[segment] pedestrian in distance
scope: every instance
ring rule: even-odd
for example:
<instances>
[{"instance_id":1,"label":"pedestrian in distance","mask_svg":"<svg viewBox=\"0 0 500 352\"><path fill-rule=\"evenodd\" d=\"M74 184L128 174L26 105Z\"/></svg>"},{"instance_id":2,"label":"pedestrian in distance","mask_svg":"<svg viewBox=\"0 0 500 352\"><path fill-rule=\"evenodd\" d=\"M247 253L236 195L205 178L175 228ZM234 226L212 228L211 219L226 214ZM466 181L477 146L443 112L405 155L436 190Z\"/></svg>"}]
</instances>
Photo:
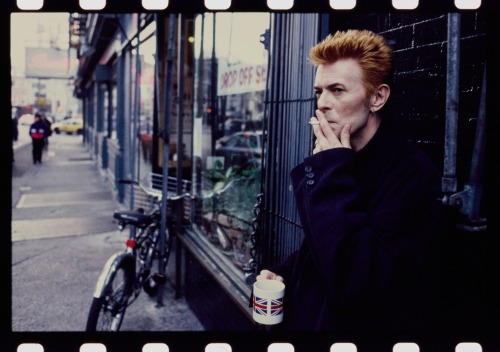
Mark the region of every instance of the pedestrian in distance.
<instances>
[{"instance_id":1,"label":"pedestrian in distance","mask_svg":"<svg viewBox=\"0 0 500 352\"><path fill-rule=\"evenodd\" d=\"M18 121L16 117L15 117L13 118L12 119L12 142L16 142L18 139L19 132L18 127Z\"/></svg>"},{"instance_id":2,"label":"pedestrian in distance","mask_svg":"<svg viewBox=\"0 0 500 352\"><path fill-rule=\"evenodd\" d=\"M394 116L386 111L391 92L393 72L393 51L383 37L367 30L348 30L329 35L310 50L309 59L316 69L314 87L317 109L309 121L315 137L314 148L311 155L291 171L291 182L304 235L304 239L299 249L278 265L261 271L256 280L275 279L285 282L284 319L278 328L286 330L314 330L361 333L433 331L438 304L439 253L443 212L440 196L440 174L426 154L404 138L402 127Z\"/></svg>"},{"instance_id":3,"label":"pedestrian in distance","mask_svg":"<svg viewBox=\"0 0 500 352\"><path fill-rule=\"evenodd\" d=\"M45 123L41 114L36 112L35 119L34 123L30 126L29 130L29 134L32 140L32 148L33 162L34 164L38 163L42 164L42 157L45 140L47 132L47 127Z\"/></svg>"},{"instance_id":4,"label":"pedestrian in distance","mask_svg":"<svg viewBox=\"0 0 500 352\"><path fill-rule=\"evenodd\" d=\"M16 141L17 143L19 133L18 126L18 122L17 117L13 117L15 118L12 118L12 143L13 145ZM14 148L12 148L12 162L14 162Z\"/></svg>"},{"instance_id":5,"label":"pedestrian in distance","mask_svg":"<svg viewBox=\"0 0 500 352\"><path fill-rule=\"evenodd\" d=\"M49 118L43 113L42 114L41 113L42 119L46 126L46 131L44 139L44 150L48 150L49 141L49 137L52 135L52 131L51 126L52 124Z\"/></svg>"}]
</instances>

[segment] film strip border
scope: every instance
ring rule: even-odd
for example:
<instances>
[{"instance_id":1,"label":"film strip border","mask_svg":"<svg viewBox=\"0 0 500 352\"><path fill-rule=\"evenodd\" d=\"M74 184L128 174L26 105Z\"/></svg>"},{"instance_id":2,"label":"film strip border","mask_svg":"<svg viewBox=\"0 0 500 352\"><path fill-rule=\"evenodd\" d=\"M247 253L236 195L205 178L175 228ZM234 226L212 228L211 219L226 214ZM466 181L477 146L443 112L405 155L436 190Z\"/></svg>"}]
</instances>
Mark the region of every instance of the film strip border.
<instances>
[{"instance_id":1,"label":"film strip border","mask_svg":"<svg viewBox=\"0 0 500 352\"><path fill-rule=\"evenodd\" d=\"M301 349L296 349L293 343L285 342L280 342L262 343L261 346L254 344L249 349L247 338L243 338L240 342L233 344L222 342L216 342L198 343L196 346L192 344L188 344L184 341L178 347L178 343L153 342L139 343L126 349L122 345L111 349L105 343L85 343L73 346L66 344L62 345L61 351L98 352L123 351L153 352L192 351L217 352L250 351L285 352L309 351L320 352L320 351L331 352L360 352L367 351L376 352L381 351L404 352L421 352L420 346L416 343L410 342L395 343L391 346L382 347L373 345L357 347L357 344L348 342L336 342L324 347L319 343L314 341L308 341L306 346ZM481 344L474 342L459 343L446 350L458 352L484 352L490 350L484 348ZM13 351L22 352L41 352L52 351L52 348L46 349L41 343L22 343Z\"/></svg>"},{"instance_id":2,"label":"film strip border","mask_svg":"<svg viewBox=\"0 0 500 352\"><path fill-rule=\"evenodd\" d=\"M182 12L217 11L251 11L260 12L275 11L308 12L353 11L434 11L449 12L478 10L487 6L495 0L444 0L440 1L426 0L385 0L381 1L365 0L323 0L317 1L297 0L191 0L187 2L182 0L135 0L131 1L115 0L11 0L3 2L0 6L9 11L59 11L68 12L91 11L122 12L136 12L159 11Z\"/></svg>"},{"instance_id":3,"label":"film strip border","mask_svg":"<svg viewBox=\"0 0 500 352\"><path fill-rule=\"evenodd\" d=\"M415 337L409 336L345 336L339 337L324 333L310 334L224 333L129 333L117 335L97 335L81 333L11 333L9 319L3 319L2 325L3 339L0 350L8 352L57 352L70 351L93 352L131 351L154 352L190 351L220 352L243 351L294 352L301 351L324 352L362 352L366 351L419 352L433 351L452 352L493 352L499 350L495 338L479 342L470 341L466 333L462 338L463 342L456 342L456 336L450 337L436 332L436 336ZM321 1L301 0L254 0L250 1L246 0L193 0L186 4L186 0L83 0L79 1L59 0L2 0L0 4L0 18L7 19L10 13L24 11L73 12L97 11L114 12L141 12L154 11L182 12L225 11L253 11L258 12L281 11L304 12L359 11L412 11L416 12L435 11L445 12L466 11L487 11L498 12L498 5L496 1L474 0L448 0L444 1L426 0L396 0L392 1L354 0L325 0ZM8 39L9 21L2 21L0 39L4 48L3 53L8 52ZM2 79L9 76L9 72L2 68ZM9 271L4 269L1 276L8 275ZM10 253L6 253L7 264L10 258Z\"/></svg>"}]
</instances>

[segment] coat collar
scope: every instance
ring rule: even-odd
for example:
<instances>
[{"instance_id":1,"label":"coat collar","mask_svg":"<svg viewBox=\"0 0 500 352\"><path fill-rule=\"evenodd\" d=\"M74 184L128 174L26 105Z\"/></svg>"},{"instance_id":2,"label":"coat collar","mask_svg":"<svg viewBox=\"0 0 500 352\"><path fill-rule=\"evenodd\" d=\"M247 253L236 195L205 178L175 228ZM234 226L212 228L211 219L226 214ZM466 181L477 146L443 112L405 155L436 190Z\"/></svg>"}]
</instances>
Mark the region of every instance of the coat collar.
<instances>
[{"instance_id":1,"label":"coat collar","mask_svg":"<svg viewBox=\"0 0 500 352\"><path fill-rule=\"evenodd\" d=\"M355 156L355 164L354 168L356 177L362 186L370 188L375 187L382 182L387 171L394 162L397 154L400 150L404 142L403 127L393 117L387 116L383 118L377 131L373 137L367 144L367 145L357 152Z\"/></svg>"}]
</instances>

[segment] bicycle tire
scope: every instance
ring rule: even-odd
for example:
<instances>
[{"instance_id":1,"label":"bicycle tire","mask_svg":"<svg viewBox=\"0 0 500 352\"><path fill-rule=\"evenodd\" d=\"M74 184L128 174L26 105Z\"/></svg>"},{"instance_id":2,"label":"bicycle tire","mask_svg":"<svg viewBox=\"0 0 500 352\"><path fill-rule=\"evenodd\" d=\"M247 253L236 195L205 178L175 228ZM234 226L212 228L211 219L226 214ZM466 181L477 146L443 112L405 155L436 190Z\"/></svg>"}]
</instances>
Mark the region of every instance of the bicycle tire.
<instances>
[{"instance_id":1,"label":"bicycle tire","mask_svg":"<svg viewBox=\"0 0 500 352\"><path fill-rule=\"evenodd\" d=\"M119 257L115 259L115 265L111 265L107 273L108 280L103 288L103 293L97 297L93 297L89 312L86 327L86 331L119 331L128 305L128 301L133 292L133 287L135 279L134 260L123 260L128 257Z\"/></svg>"}]
</instances>

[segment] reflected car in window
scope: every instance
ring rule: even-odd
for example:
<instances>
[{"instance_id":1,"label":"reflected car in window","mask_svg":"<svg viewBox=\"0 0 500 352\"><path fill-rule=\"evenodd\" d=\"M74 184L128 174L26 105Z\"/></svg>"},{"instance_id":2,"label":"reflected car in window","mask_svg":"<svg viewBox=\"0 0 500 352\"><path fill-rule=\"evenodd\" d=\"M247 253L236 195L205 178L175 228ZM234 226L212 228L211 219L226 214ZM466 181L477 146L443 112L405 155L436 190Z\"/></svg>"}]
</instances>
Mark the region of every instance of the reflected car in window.
<instances>
[{"instance_id":1,"label":"reflected car in window","mask_svg":"<svg viewBox=\"0 0 500 352\"><path fill-rule=\"evenodd\" d=\"M221 138L217 141L215 149L215 155L224 158L224 168L227 168L232 165L238 165L243 166L247 164L252 164L246 166L252 166L256 168L261 166L261 162L263 143L263 135L262 131L252 132L254 131L245 131L239 132Z\"/></svg>"},{"instance_id":2,"label":"reflected car in window","mask_svg":"<svg viewBox=\"0 0 500 352\"><path fill-rule=\"evenodd\" d=\"M239 117L234 117L236 116L226 118L226 119L224 123L224 132L227 136L233 133L239 132L243 130L245 125L245 120L237 115L235 115Z\"/></svg>"}]
</instances>

